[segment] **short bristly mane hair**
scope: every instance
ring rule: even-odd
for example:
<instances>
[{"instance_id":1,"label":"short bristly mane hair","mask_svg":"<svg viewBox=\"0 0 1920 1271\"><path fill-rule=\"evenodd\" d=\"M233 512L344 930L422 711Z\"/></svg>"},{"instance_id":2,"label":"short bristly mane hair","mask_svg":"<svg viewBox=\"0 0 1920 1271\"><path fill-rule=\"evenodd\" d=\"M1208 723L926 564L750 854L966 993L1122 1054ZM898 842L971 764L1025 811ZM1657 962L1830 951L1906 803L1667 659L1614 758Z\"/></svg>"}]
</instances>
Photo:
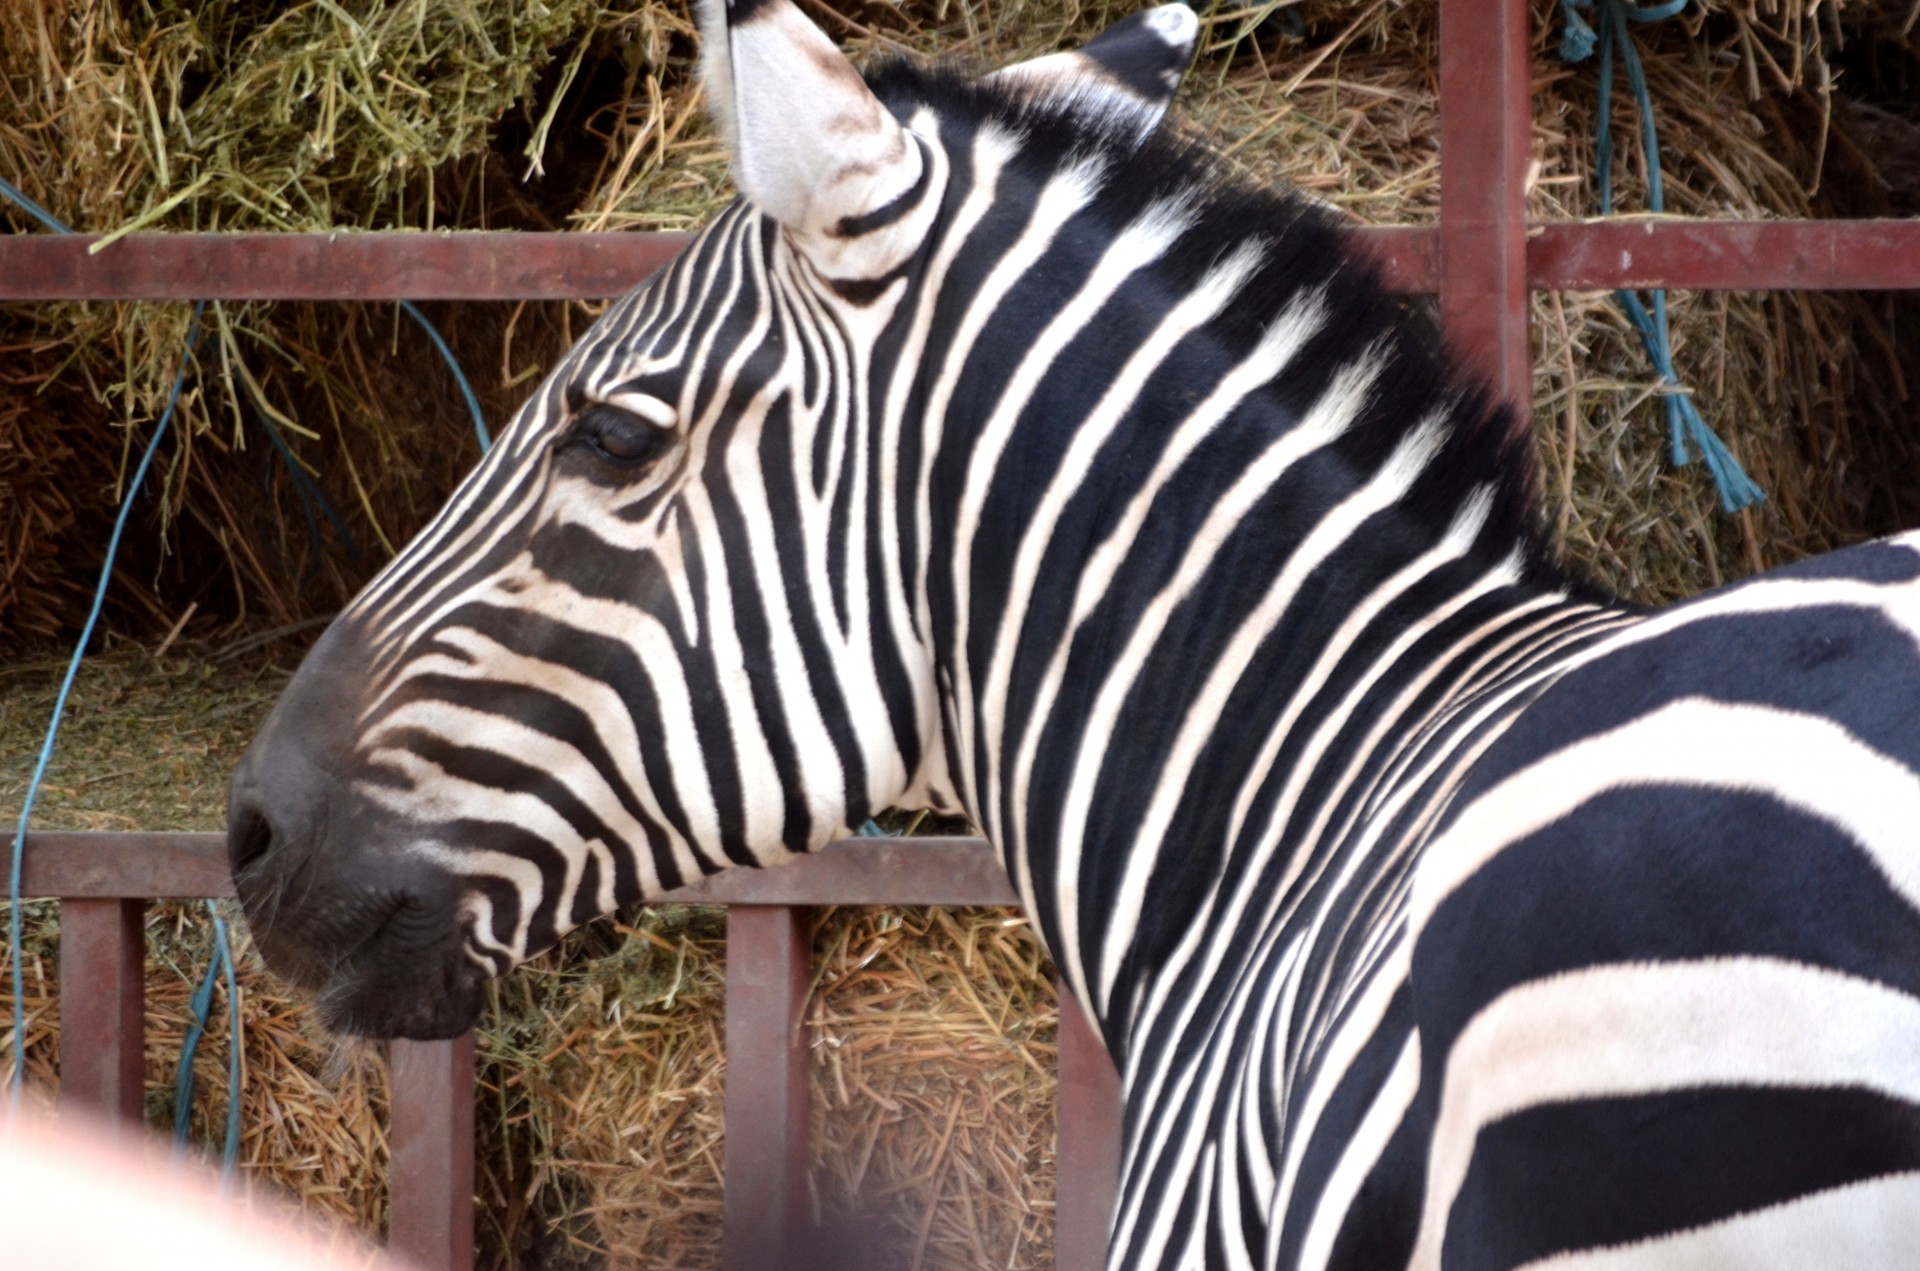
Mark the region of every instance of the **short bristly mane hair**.
<instances>
[{"instance_id":1,"label":"short bristly mane hair","mask_svg":"<svg viewBox=\"0 0 1920 1271\"><path fill-rule=\"evenodd\" d=\"M931 108L947 128L996 127L1020 140L1013 166L1037 182L1064 166L1095 157L1108 173L1087 212L1116 232L1156 207L1181 205L1191 225L1153 267L1177 291L1197 282L1225 256L1253 239L1271 245L1264 262L1224 313L1210 324L1230 357L1251 348L1291 300L1307 289L1324 289L1327 322L1312 342L1336 354L1335 364L1372 345L1387 362L1368 407L1338 447L1371 469L1439 403L1446 402L1447 440L1405 504L1441 532L1472 489L1491 491L1490 538L1521 546L1526 575L1589 590L1580 579L1566 577L1538 526L1530 435L1523 421L1448 349L1429 301L1390 291L1376 260L1359 244L1337 212L1289 188L1258 184L1219 156L1208 139L1173 120L1142 142L1133 121L1087 109L1072 96L1037 94L957 62L922 63L886 56L863 72L872 90L903 123L922 105Z\"/></svg>"}]
</instances>

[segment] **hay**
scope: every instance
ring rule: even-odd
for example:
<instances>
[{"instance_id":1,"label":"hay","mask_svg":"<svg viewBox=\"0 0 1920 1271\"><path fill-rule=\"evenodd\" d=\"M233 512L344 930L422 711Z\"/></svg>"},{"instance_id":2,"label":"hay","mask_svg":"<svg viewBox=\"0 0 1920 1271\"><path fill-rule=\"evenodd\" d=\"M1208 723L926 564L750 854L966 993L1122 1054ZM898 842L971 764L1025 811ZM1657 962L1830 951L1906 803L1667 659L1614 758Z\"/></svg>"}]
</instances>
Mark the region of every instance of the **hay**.
<instances>
[{"instance_id":1,"label":"hay","mask_svg":"<svg viewBox=\"0 0 1920 1271\"><path fill-rule=\"evenodd\" d=\"M724 161L690 85L691 29L680 5L447 3L276 6L227 0L207 7L0 9L0 172L81 227L309 228L322 225L681 229L700 223L725 194ZM469 421L424 338L387 305L223 305L162 465L166 494L137 530L116 580L114 626L154 649L172 628L193 660L156 660L128 641L88 665L37 826L217 829L226 772L289 670L284 655L211 662L208 651L298 625L338 604L431 510L474 454ZM1675 359L1708 418L1773 497L1763 509L1723 518L1701 471L1669 469L1649 367L1606 295L1536 297L1536 424L1547 513L1567 555L1636 598L1667 598L1920 516L1910 392L1920 347L1894 336L1920 317L1899 297L1673 295ZM824 912L816 929L814 1205L827 1227L928 1267L1050 1263L1052 986L1032 933L1002 911ZM713 911L646 910L581 933L501 986L481 1044L481 1243L485 1265L701 1267L718 1262L724 938ZM1864 0L1728 0L1639 34L1659 109L1671 207L1698 215L1916 214L1917 60L1896 15ZM1216 13L1185 106L1256 177L1283 177L1371 223L1431 222L1438 193L1432 6L1412 0L1312 0ZM131 303L0 308L0 638L61 633L90 585L129 444L146 435L178 361L187 307ZM245 953L247 1177L291 1194L346 1232L377 1233L385 1208L382 1069L365 1054L340 1058ZM1081 38L1122 7L1019 0L993 10L920 1L815 16L858 50L939 50L995 63ZM496 424L592 316L588 306L430 305ZM1535 14L1536 216L1591 215L1592 71L1559 63L1557 5L1539 0ZM196 907L157 906L151 919L149 1089L169 1092L189 983L205 967L208 934ZM52 695L55 663L0 667L0 809L14 805ZM49 906L29 906L30 1081L48 1086L58 1022L51 994L56 930ZM284 435L348 531L309 515L258 419L277 411ZM204 1047L195 1141L214 1142L224 1110L224 1056ZM1641 167L1628 144L1619 163L1623 207L1639 206Z\"/></svg>"},{"instance_id":2,"label":"hay","mask_svg":"<svg viewBox=\"0 0 1920 1271\"><path fill-rule=\"evenodd\" d=\"M540 192L514 177L570 158L572 119L561 110L587 50L619 45L636 25L594 0L534 5L223 2L191 6L9 6L0 13L0 173L76 230L283 230L461 225L544 228L553 223ZM164 630L195 600L213 621L274 626L339 605L392 544L405 540L474 454L452 383L385 369L433 360L421 336L397 328L389 306L221 305L163 471L157 508L127 563L117 619L129 629ZM52 636L71 626L86 559L102 539L130 441L158 412L181 356L187 311L180 305L56 305L0 308L0 477L9 493L0 542L0 634ZM267 434L264 416L310 468L347 529L301 532L315 508L293 509L299 483ZM557 349L558 305L519 322L520 343ZM517 388L475 377L496 420L508 411ZM501 316L461 343L467 356L498 350Z\"/></svg>"},{"instance_id":3,"label":"hay","mask_svg":"<svg viewBox=\"0 0 1920 1271\"><path fill-rule=\"evenodd\" d=\"M829 910L816 924L815 963L819 987L808 1015L814 1046L814 1188L817 1211L849 1265L943 1268L1036 1267L1051 1265L1055 1062L1058 1016L1050 963L1023 917L997 909Z\"/></svg>"},{"instance_id":4,"label":"hay","mask_svg":"<svg viewBox=\"0 0 1920 1271\"><path fill-rule=\"evenodd\" d=\"M423 4L222 2L206 6L9 8L0 20L0 172L80 229L308 229L324 227L685 228L700 223L726 194L725 161L691 84L692 26L681 3ZM1774 497L1766 508L1726 522L1699 473L1669 471L1646 360L1605 295L1537 297L1539 431L1547 487L1569 556L1637 599L1667 598L1913 519L1912 463L1906 383L1917 371L1890 332L1914 317L1903 299L1824 296L1676 299L1676 361L1709 417ZM111 618L127 631L165 632L193 605L192 631L229 634L291 624L337 607L422 520L475 454L460 398L424 340L387 305L221 305L159 478L164 491L129 546ZM1913 190L1913 46L1896 13L1865 0L1720 0L1638 33L1660 117L1671 207L1681 214L1771 216L1848 213L1859 191ZM1188 96L1190 114L1261 178L1285 178L1372 223L1431 221L1438 204L1432 5L1408 0L1314 0L1217 12ZM75 623L132 443L150 427L180 358L184 305L107 304L0 307L0 635L54 637ZM922 3L816 16L859 51L936 50L989 63L1029 55L1096 30L1124 7L1018 0L984 21L972 7ZM588 306L432 306L497 425L587 319ZM1592 69L1558 61L1558 6L1535 3L1537 216L1590 215ZM1628 143L1621 154L1622 207L1638 207L1640 163ZM319 494L307 498L262 421L271 422ZM1884 104L1848 99L1856 83Z\"/></svg>"},{"instance_id":5,"label":"hay","mask_svg":"<svg viewBox=\"0 0 1920 1271\"><path fill-rule=\"evenodd\" d=\"M713 1266L720 1240L724 1058L724 920L719 910L681 906L650 910L583 931L521 975L494 987L492 1016L481 1037L478 1127L481 1148L482 1243L539 1266Z\"/></svg>"}]
</instances>

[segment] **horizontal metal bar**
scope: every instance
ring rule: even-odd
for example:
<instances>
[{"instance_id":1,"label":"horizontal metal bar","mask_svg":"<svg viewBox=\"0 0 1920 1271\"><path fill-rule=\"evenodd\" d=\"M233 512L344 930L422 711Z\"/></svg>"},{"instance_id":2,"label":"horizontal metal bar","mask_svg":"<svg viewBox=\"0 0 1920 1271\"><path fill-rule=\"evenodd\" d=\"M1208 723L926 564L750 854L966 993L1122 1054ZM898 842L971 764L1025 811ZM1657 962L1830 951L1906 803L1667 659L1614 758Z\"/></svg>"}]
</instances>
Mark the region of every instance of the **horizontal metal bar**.
<instances>
[{"instance_id":1,"label":"horizontal metal bar","mask_svg":"<svg viewBox=\"0 0 1920 1271\"><path fill-rule=\"evenodd\" d=\"M1536 291L1664 287L1691 290L1875 290L1920 289L1920 218L1898 220L1739 222L1730 221L1618 220L1539 224L1531 227L1528 248L1529 285Z\"/></svg>"},{"instance_id":2,"label":"horizontal metal bar","mask_svg":"<svg viewBox=\"0 0 1920 1271\"><path fill-rule=\"evenodd\" d=\"M819 852L774 869L730 869L663 896L661 902L776 905L1017 905L1019 901L998 854L981 838L861 838L836 841Z\"/></svg>"},{"instance_id":3,"label":"horizontal metal bar","mask_svg":"<svg viewBox=\"0 0 1920 1271\"><path fill-rule=\"evenodd\" d=\"M339 233L306 234L134 234L88 256L86 236L0 235L0 300L252 299L317 300L467 299L488 300L602 298L623 293L673 257L688 238L678 233ZM1529 228L1528 283L1533 290L1663 286L1690 289L1920 289L1920 220L1790 221L1618 220L1535 224ZM1432 227L1389 226L1361 228L1356 234L1382 262L1390 285L1407 292L1433 292L1438 284L1438 231Z\"/></svg>"},{"instance_id":4,"label":"horizontal metal bar","mask_svg":"<svg viewBox=\"0 0 1920 1271\"><path fill-rule=\"evenodd\" d=\"M733 869L661 896L660 903L795 905L851 904L1010 905L1019 903L999 857L981 838L861 838L838 841L820 852L772 870ZM225 836L217 833L67 832L31 832L23 860L23 896L93 899L231 897ZM0 852L11 852L12 833L0 836Z\"/></svg>"},{"instance_id":5,"label":"horizontal metal bar","mask_svg":"<svg viewBox=\"0 0 1920 1271\"><path fill-rule=\"evenodd\" d=\"M23 859L22 896L73 899L184 899L233 896L224 834L171 832L87 832L37 831L29 833ZM0 853L11 853L14 833L0 834Z\"/></svg>"},{"instance_id":6,"label":"horizontal metal bar","mask_svg":"<svg viewBox=\"0 0 1920 1271\"><path fill-rule=\"evenodd\" d=\"M599 299L624 294L676 255L691 237L683 233L547 233L501 232L443 233L355 232L263 234L132 234L90 255L96 236L0 235L0 300L435 300ZM1391 286L1410 291L1433 289L1434 232L1421 227L1395 226L1360 230L1384 268Z\"/></svg>"},{"instance_id":7,"label":"horizontal metal bar","mask_svg":"<svg viewBox=\"0 0 1920 1271\"><path fill-rule=\"evenodd\" d=\"M225 300L494 300L604 298L624 294L674 257L690 236L680 233L388 232L264 234L132 234L90 254L96 236L0 235L0 299L48 300L212 299Z\"/></svg>"},{"instance_id":8,"label":"horizontal metal bar","mask_svg":"<svg viewBox=\"0 0 1920 1271\"><path fill-rule=\"evenodd\" d=\"M1392 289L1407 293L1430 294L1438 290L1439 266L1439 235L1434 228L1420 226L1354 227L1354 234L1381 266L1385 282Z\"/></svg>"}]
</instances>

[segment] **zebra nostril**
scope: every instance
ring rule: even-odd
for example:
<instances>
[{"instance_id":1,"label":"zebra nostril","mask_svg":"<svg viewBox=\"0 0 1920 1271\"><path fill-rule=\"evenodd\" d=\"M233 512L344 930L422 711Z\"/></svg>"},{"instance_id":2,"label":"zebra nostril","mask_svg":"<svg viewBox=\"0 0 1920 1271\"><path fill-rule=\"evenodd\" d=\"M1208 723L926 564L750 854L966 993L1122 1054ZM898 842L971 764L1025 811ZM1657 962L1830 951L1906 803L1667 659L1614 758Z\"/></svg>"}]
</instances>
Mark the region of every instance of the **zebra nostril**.
<instances>
[{"instance_id":1,"label":"zebra nostril","mask_svg":"<svg viewBox=\"0 0 1920 1271\"><path fill-rule=\"evenodd\" d=\"M228 847L231 872L237 876L264 857L273 846L274 836L272 824L264 812L254 806L244 806L236 811L230 819L228 829Z\"/></svg>"}]
</instances>

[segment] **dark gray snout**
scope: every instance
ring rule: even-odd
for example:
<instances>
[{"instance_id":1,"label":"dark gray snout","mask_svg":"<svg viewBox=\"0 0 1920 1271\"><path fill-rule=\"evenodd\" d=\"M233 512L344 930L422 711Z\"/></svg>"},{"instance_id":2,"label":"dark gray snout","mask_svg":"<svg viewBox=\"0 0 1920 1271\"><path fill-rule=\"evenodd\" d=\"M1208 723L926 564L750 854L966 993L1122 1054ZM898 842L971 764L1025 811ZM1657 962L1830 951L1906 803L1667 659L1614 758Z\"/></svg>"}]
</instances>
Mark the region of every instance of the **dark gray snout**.
<instances>
[{"instance_id":1,"label":"dark gray snout","mask_svg":"<svg viewBox=\"0 0 1920 1271\"><path fill-rule=\"evenodd\" d=\"M484 973L466 957L461 911L462 880L410 851L419 829L369 798L355 730L367 689L367 657L353 631L336 623L315 646L234 772L229 797L228 850L235 886L258 946L270 968L317 996L324 1023L336 1031L366 1036L451 1037L472 1026L483 1004Z\"/></svg>"}]
</instances>

